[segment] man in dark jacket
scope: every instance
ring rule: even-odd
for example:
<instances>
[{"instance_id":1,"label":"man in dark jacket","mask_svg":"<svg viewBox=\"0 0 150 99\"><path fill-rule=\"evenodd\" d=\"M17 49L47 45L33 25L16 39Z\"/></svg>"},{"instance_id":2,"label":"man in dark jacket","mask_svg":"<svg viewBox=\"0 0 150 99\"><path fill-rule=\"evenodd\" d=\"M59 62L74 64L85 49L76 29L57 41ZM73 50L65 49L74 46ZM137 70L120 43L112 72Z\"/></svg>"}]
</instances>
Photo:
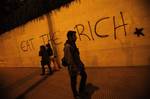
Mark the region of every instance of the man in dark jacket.
<instances>
[{"instance_id":1,"label":"man in dark jacket","mask_svg":"<svg viewBox=\"0 0 150 99\"><path fill-rule=\"evenodd\" d=\"M80 99L80 98L79 94L85 91L85 90L87 75L85 71L84 65L81 60L80 57L79 51L77 47L75 42L76 42L77 37L76 36L76 32L74 31L68 31L67 36L68 40L66 42L64 46L64 57L67 62L69 65L68 64L68 69L71 81L71 86L75 99ZM77 88L77 76L80 75L81 77L80 85L79 90L79 91L78 93L76 86Z\"/></svg>"}]
</instances>

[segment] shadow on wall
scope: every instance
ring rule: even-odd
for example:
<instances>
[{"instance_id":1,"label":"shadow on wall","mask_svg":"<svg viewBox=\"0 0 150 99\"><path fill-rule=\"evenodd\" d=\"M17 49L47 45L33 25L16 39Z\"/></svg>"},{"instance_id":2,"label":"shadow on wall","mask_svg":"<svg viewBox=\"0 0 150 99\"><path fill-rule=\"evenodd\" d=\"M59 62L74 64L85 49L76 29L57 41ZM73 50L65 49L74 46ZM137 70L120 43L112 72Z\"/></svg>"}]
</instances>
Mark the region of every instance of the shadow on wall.
<instances>
[{"instance_id":1,"label":"shadow on wall","mask_svg":"<svg viewBox=\"0 0 150 99\"><path fill-rule=\"evenodd\" d=\"M143 4L144 4L145 8L149 15L150 15L149 11L150 9L150 5L149 7L150 3L150 0L142 0Z\"/></svg>"}]
</instances>

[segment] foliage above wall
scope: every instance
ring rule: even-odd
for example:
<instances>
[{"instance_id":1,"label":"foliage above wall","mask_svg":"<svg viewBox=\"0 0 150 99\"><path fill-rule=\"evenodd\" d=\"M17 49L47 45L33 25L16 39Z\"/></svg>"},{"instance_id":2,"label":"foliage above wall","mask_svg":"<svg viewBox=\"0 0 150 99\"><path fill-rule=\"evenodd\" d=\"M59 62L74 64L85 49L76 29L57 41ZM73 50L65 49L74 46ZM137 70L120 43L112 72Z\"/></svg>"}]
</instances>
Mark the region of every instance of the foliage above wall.
<instances>
[{"instance_id":1,"label":"foliage above wall","mask_svg":"<svg viewBox=\"0 0 150 99\"><path fill-rule=\"evenodd\" d=\"M0 4L0 34L1 34L14 28L20 25L22 25L31 20L43 15L44 14L45 14L54 10L54 9L58 9L63 6L64 7L68 7L71 2L74 1L78 1L76 0L2 0Z\"/></svg>"}]
</instances>

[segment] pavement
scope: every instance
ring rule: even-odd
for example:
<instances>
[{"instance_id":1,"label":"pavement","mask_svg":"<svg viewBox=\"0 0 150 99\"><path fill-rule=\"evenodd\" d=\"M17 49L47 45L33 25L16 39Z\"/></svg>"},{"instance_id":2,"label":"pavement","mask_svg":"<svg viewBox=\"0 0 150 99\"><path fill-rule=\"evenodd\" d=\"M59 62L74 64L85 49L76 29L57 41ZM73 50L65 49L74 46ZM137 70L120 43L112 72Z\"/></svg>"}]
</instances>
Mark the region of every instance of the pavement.
<instances>
[{"instance_id":1,"label":"pavement","mask_svg":"<svg viewBox=\"0 0 150 99\"><path fill-rule=\"evenodd\" d=\"M43 76L40 75L41 71L41 69L37 67L38 68L27 68L23 67L21 68L0 68L0 99L74 99L71 91L70 82L69 76L66 68L64 67L58 71L55 72L51 75L47 75L47 74ZM150 66L144 66L136 67L132 66L130 67L93 67L86 68L87 75L88 75L87 82L86 91L87 89L87 94L82 97L82 99L150 99ZM78 79L78 83L79 83L80 77L79 75Z\"/></svg>"}]
</instances>

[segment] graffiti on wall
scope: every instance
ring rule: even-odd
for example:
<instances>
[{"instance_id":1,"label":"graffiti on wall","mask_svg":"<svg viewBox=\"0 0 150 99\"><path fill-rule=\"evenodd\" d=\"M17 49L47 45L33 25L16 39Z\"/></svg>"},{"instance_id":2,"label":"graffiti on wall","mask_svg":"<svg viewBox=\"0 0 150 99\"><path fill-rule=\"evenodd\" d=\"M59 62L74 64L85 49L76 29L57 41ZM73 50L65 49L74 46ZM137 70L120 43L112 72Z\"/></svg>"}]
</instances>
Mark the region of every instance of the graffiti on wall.
<instances>
[{"instance_id":1,"label":"graffiti on wall","mask_svg":"<svg viewBox=\"0 0 150 99\"><path fill-rule=\"evenodd\" d=\"M144 36L144 33L142 32L143 30L143 28L135 28L135 30L134 34L138 36L136 37Z\"/></svg>"},{"instance_id":2,"label":"graffiti on wall","mask_svg":"<svg viewBox=\"0 0 150 99\"><path fill-rule=\"evenodd\" d=\"M20 44L20 49L24 52L34 50L34 47L33 42L34 38L32 38L30 39L21 41Z\"/></svg>"},{"instance_id":3,"label":"graffiti on wall","mask_svg":"<svg viewBox=\"0 0 150 99\"><path fill-rule=\"evenodd\" d=\"M58 45L62 43L63 42L59 42L59 38L56 38L55 35L57 33L52 33L51 35L49 34L43 34L41 35L37 38L31 38L26 40L22 40L20 43L20 47L21 51L26 52L30 51L35 50L34 40L41 40L42 44L44 45L48 42L50 41L54 43L54 45Z\"/></svg>"},{"instance_id":4,"label":"graffiti on wall","mask_svg":"<svg viewBox=\"0 0 150 99\"><path fill-rule=\"evenodd\" d=\"M103 22L107 22L108 19L112 19L113 31L113 39L116 40L117 40L118 35L117 31L118 29L122 29L123 32L122 32L125 37L127 36L127 27L128 25L126 21L122 12L120 12L120 15L121 21L120 25L117 25L118 20L117 22L116 20L118 19L114 16L112 17L103 17L97 20L93 26L91 25L90 21L87 22L88 26L87 28L84 24L78 24L74 26L74 30L77 31L78 36L80 41L83 39L81 38L87 38L89 40L95 40L95 39L94 35L99 38L105 38L109 37L108 33L104 33L97 30L100 28L104 28L100 25L103 25ZM46 44L48 40L49 41L55 42L54 43L54 45L58 45L62 43L63 42L58 40L61 38L58 38L55 36L56 32L50 34L48 33L49 34L44 34L40 35L38 39L42 41L43 44ZM20 42L20 49L24 52L31 51L35 49L34 43L33 43L35 39L36 38L29 38L31 39L23 40ZM133 34L138 36L136 37L144 36L143 29L144 28L135 28L135 32ZM88 35L86 31L85 33L85 28L89 30L89 34Z\"/></svg>"},{"instance_id":5,"label":"graffiti on wall","mask_svg":"<svg viewBox=\"0 0 150 99\"><path fill-rule=\"evenodd\" d=\"M85 25L81 24L79 24L75 25L74 29L77 31L79 38L79 40L82 40L83 37L88 39L89 40L95 40L94 36L92 35L94 34L97 36L95 37L104 38L109 37L108 33L98 32L99 27L101 28L103 27L100 27L103 22L108 22L106 21L112 17L103 17L103 18L98 19L95 23L93 27L91 25L90 21L86 22L88 23L88 27L87 27L89 31L89 36L86 31L85 33ZM116 41L117 37L117 29L118 29L122 28L123 30L124 36L127 36L127 25L128 25L125 21L125 19L122 12L120 12L121 19L122 23L119 23L121 24L117 26L116 24L117 20L116 22L116 18L114 15L112 18L113 27L112 31L113 29L113 36ZM136 28L136 30L134 34L135 34L139 37L140 35L144 36L144 33L142 33L143 28L140 29ZM93 31L95 32L92 32Z\"/></svg>"}]
</instances>

